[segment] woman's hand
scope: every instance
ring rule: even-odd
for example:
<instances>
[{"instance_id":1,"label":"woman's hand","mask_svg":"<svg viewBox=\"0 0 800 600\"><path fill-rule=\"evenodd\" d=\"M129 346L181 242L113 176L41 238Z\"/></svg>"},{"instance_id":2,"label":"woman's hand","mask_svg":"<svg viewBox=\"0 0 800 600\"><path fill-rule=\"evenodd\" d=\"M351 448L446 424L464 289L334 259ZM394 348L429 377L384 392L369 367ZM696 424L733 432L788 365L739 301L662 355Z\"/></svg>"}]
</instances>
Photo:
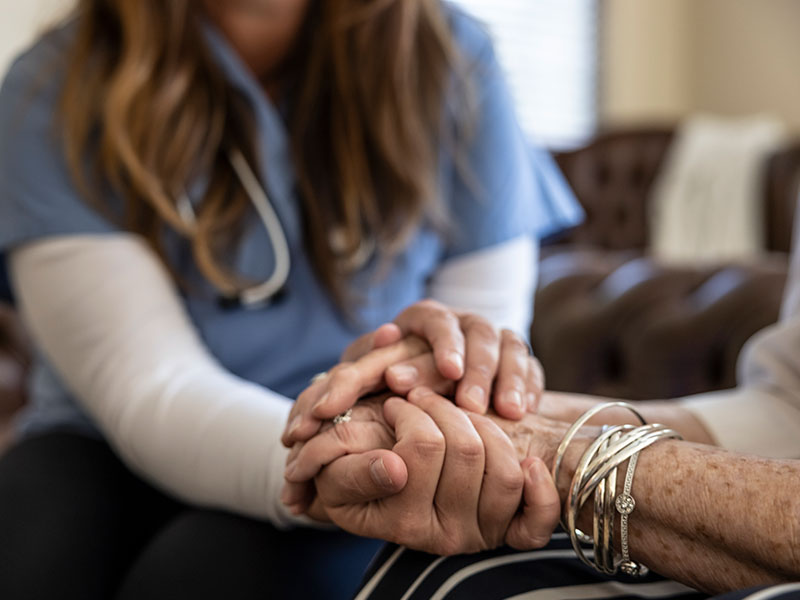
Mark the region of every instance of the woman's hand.
<instances>
[{"instance_id":1,"label":"woman's hand","mask_svg":"<svg viewBox=\"0 0 800 600\"><path fill-rule=\"evenodd\" d=\"M386 324L356 340L343 352L341 365L303 392L293 408L282 441L288 447L299 441L305 441L318 431L320 422L329 419L353 406L361 395L377 392L387 386L397 394L404 395L415 387L424 386L454 398L458 406L482 414L487 411L491 397L494 410L504 418L519 419L526 411L535 412L544 386L543 372L538 361L529 354L527 344L511 331L505 330L499 333L484 318L471 314L459 314L432 300L423 300L406 309L390 324ZM410 347L397 346L403 339L410 339Z\"/></svg>"},{"instance_id":2,"label":"woman's hand","mask_svg":"<svg viewBox=\"0 0 800 600\"><path fill-rule=\"evenodd\" d=\"M434 300L422 300L404 310L394 321L401 335L415 335L430 343L433 356L421 356L393 366L387 373L387 382L395 393L404 394L415 387L422 386L441 388L443 382L456 382L454 398L457 405L474 412L484 414L490 406L502 417L519 420L526 411L535 411L544 385L543 371L537 360L531 356L527 344L519 336L508 330L498 333L488 320L475 314L454 311ZM346 356L352 356L369 345L361 342ZM374 340L379 343L386 330L378 329Z\"/></svg>"},{"instance_id":3,"label":"woman's hand","mask_svg":"<svg viewBox=\"0 0 800 600\"><path fill-rule=\"evenodd\" d=\"M309 514L326 516L345 529L358 534L384 539L436 554L451 554L478 551L507 543L519 549L540 547L547 542L560 514L558 495L544 464L537 458L527 459L521 466L515 449L506 435L489 418L463 411L444 398L425 388L410 393L408 403L398 398L389 398L384 405L384 416L397 435L391 453L386 449L344 456L327 466L316 479L317 498ZM400 492L389 496L377 485L371 472L379 462L390 473L396 475L403 470L398 461L404 464L407 481ZM523 511L518 512L522 500Z\"/></svg>"}]
</instances>

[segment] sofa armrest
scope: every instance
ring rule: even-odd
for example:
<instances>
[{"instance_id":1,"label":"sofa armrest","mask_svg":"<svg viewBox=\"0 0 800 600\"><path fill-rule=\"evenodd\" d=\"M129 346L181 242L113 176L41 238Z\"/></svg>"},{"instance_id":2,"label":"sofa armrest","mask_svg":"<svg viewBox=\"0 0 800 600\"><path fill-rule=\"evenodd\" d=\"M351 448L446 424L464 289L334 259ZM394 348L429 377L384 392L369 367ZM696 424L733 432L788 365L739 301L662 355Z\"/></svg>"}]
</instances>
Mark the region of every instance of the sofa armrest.
<instances>
[{"instance_id":1,"label":"sofa armrest","mask_svg":"<svg viewBox=\"0 0 800 600\"><path fill-rule=\"evenodd\" d=\"M540 282L536 298L536 315L531 331L532 345L545 370L548 389L635 399L676 397L735 385L735 367L738 354L746 340L760 329L777 320L788 266L786 255L778 254L753 264L679 268L661 265L649 257L609 252L566 250L548 255L540 263Z\"/></svg>"}]
</instances>

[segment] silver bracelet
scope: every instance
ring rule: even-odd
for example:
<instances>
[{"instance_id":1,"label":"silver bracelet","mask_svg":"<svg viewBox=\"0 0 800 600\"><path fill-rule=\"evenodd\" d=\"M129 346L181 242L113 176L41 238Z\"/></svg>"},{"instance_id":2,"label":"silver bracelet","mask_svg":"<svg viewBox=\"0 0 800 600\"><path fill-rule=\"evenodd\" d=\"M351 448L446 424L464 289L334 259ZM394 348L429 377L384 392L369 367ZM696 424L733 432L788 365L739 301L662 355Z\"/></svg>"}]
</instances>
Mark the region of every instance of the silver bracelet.
<instances>
[{"instance_id":1,"label":"silver bracelet","mask_svg":"<svg viewBox=\"0 0 800 600\"><path fill-rule=\"evenodd\" d=\"M645 576L649 571L648 567L641 563L630 560L628 533L628 522L630 514L635 510L635 500L631 494L632 482L638 459L639 454L637 453L631 457L627 467L623 490L621 494L616 497L615 502L615 509L620 515L621 549L622 560L619 565L619 569L625 574L633 576Z\"/></svg>"},{"instance_id":2,"label":"silver bracelet","mask_svg":"<svg viewBox=\"0 0 800 600\"><path fill-rule=\"evenodd\" d=\"M603 535L599 541L603 571L608 574L613 574L615 570L614 539L615 513L614 507L617 477L617 467L613 467L605 480L605 495L602 513L604 522L603 529ZM617 432L610 440L611 444L615 442L622 436L621 432ZM598 543L596 540L596 547Z\"/></svg>"},{"instance_id":3,"label":"silver bracelet","mask_svg":"<svg viewBox=\"0 0 800 600\"><path fill-rule=\"evenodd\" d=\"M635 415L642 425L646 425L646 421L642 416L635 408L632 404L621 401L605 403L596 405L579 417L567 431L561 441L556 451L554 463L551 470L551 474L557 486L561 465L567 448L577 432L587 421L600 412L607 409L617 407L626 408Z\"/></svg>"},{"instance_id":4,"label":"silver bracelet","mask_svg":"<svg viewBox=\"0 0 800 600\"><path fill-rule=\"evenodd\" d=\"M568 429L557 448L553 465L551 469L551 474L556 487L558 484L558 478L560 473L560 469L566 450L577 432L587 421L600 412L607 409L617 407L624 408L633 413L642 425L646 424L646 421L633 405L627 402L617 401L597 405L588 410L575 421L572 426ZM576 535L579 541L586 543L592 541L591 538L579 530L575 529ZM562 528L569 532L570 529L562 516L560 521Z\"/></svg>"},{"instance_id":5,"label":"silver bracelet","mask_svg":"<svg viewBox=\"0 0 800 600\"><path fill-rule=\"evenodd\" d=\"M630 425L624 426L613 426L599 436L587 449L577 465L572 481L568 498L565 529L569 536L573 549L581 562L595 569L600 570L596 563L585 556L581 543L595 543L594 539L581 532L576 525L577 517L589 496L594 490L601 480L597 479L590 487L586 485L586 474L594 463L600 447L618 432L633 429Z\"/></svg>"},{"instance_id":6,"label":"silver bracelet","mask_svg":"<svg viewBox=\"0 0 800 600\"><path fill-rule=\"evenodd\" d=\"M605 514L604 512L607 499L607 478L598 483L594 491L594 501L592 537L595 549L594 560L597 568L603 572L607 572L607 554L604 542L607 538ZM613 436L607 439L599 448L601 452L606 449L613 438ZM603 426L603 434L608 430L608 426ZM613 497L614 491L609 489L609 495Z\"/></svg>"},{"instance_id":7,"label":"silver bracelet","mask_svg":"<svg viewBox=\"0 0 800 600\"><path fill-rule=\"evenodd\" d=\"M665 438L682 439L679 433L662 425L654 424L636 428L609 449L589 466L587 470L591 474L586 474L583 489L578 499L579 504L585 503L589 494L601 479L605 478L611 468L617 467L637 453L658 441ZM634 439L629 443L628 438Z\"/></svg>"},{"instance_id":8,"label":"silver bracelet","mask_svg":"<svg viewBox=\"0 0 800 600\"><path fill-rule=\"evenodd\" d=\"M590 444L579 461L573 476L565 509L565 528L578 558L584 563L604 573L613 574L619 569L630 575L645 575L648 571L646 566L631 559L629 544L629 516L635 506L631 492L633 477L640 452L661 439L682 438L677 432L662 425L655 424L651 425L644 424L638 427L627 425L610 427L604 426L599 437ZM594 407L586 413L570 428L559 446L551 473L557 476L566 449L579 428L590 418L602 410L614 406L629 408L628 403L616 402ZM592 537L586 536L576 526L578 514L593 494L594 498ZM614 518L617 511L620 515L622 551L618 561L613 549L614 529ZM624 461L629 461L622 493L616 496L617 469ZM592 542L594 546L594 561L587 557L581 542ZM645 421L637 411L630 409L643 422Z\"/></svg>"}]
</instances>

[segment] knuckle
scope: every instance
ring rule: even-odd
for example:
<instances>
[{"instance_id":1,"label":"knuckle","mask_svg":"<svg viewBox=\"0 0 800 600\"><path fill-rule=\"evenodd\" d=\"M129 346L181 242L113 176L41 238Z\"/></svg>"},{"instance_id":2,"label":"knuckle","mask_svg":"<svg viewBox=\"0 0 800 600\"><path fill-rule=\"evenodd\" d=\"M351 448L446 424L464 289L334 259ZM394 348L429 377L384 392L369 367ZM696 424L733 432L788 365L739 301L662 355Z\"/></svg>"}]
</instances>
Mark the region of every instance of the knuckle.
<instances>
[{"instance_id":1,"label":"knuckle","mask_svg":"<svg viewBox=\"0 0 800 600\"><path fill-rule=\"evenodd\" d=\"M452 453L454 457L460 462L470 464L475 464L484 460L484 446L477 434L474 436L466 436L452 442L447 445L448 454Z\"/></svg>"},{"instance_id":2,"label":"knuckle","mask_svg":"<svg viewBox=\"0 0 800 600\"><path fill-rule=\"evenodd\" d=\"M469 329L470 334L473 334L488 341L496 343L499 338L497 331L490 323L482 318L475 316L464 317L464 326Z\"/></svg>"},{"instance_id":3,"label":"knuckle","mask_svg":"<svg viewBox=\"0 0 800 600\"><path fill-rule=\"evenodd\" d=\"M486 382L491 381L493 378L495 373L495 369L487 363L481 362L482 363L470 365L469 369L476 374L482 379Z\"/></svg>"},{"instance_id":4,"label":"knuckle","mask_svg":"<svg viewBox=\"0 0 800 600\"><path fill-rule=\"evenodd\" d=\"M295 402L290 412L290 417L294 416L297 412L301 411L310 403L311 399L316 397L317 393L316 391L312 391L311 388L306 388L300 393Z\"/></svg>"},{"instance_id":5,"label":"knuckle","mask_svg":"<svg viewBox=\"0 0 800 600\"><path fill-rule=\"evenodd\" d=\"M441 317L446 320L448 325L454 329L460 332L461 330L461 324L459 319L457 315L448 309L442 307L441 312Z\"/></svg>"},{"instance_id":6,"label":"knuckle","mask_svg":"<svg viewBox=\"0 0 800 600\"><path fill-rule=\"evenodd\" d=\"M538 505L538 511L543 517L548 517L555 522L561 514L561 504L557 497L554 497L553 499L542 503Z\"/></svg>"},{"instance_id":7,"label":"knuckle","mask_svg":"<svg viewBox=\"0 0 800 600\"><path fill-rule=\"evenodd\" d=\"M330 375L329 385L331 388L341 386L346 386L351 384L358 379L358 369L352 364L343 364L336 367Z\"/></svg>"},{"instance_id":8,"label":"knuckle","mask_svg":"<svg viewBox=\"0 0 800 600\"><path fill-rule=\"evenodd\" d=\"M430 298L422 299L413 306L419 309L430 311L445 311L446 309L444 305L439 302L435 300Z\"/></svg>"},{"instance_id":9,"label":"knuckle","mask_svg":"<svg viewBox=\"0 0 800 600\"><path fill-rule=\"evenodd\" d=\"M357 497L365 499L369 497L371 492L369 484L367 483L352 470L349 470L346 477L344 480L346 487L349 487L350 491Z\"/></svg>"},{"instance_id":10,"label":"knuckle","mask_svg":"<svg viewBox=\"0 0 800 600\"><path fill-rule=\"evenodd\" d=\"M517 334L510 330L506 329L502 331L502 342L505 347L516 352L523 352L527 357L529 353L528 346Z\"/></svg>"},{"instance_id":11,"label":"knuckle","mask_svg":"<svg viewBox=\"0 0 800 600\"><path fill-rule=\"evenodd\" d=\"M508 363L513 370L517 373L522 374L528 374L528 355L517 352L513 352L510 356L509 362Z\"/></svg>"},{"instance_id":12,"label":"knuckle","mask_svg":"<svg viewBox=\"0 0 800 600\"><path fill-rule=\"evenodd\" d=\"M446 442L443 434L439 431L432 431L428 432L419 432L411 442L411 444L416 454L423 458L437 458L443 455L446 450Z\"/></svg>"},{"instance_id":13,"label":"knuckle","mask_svg":"<svg viewBox=\"0 0 800 600\"><path fill-rule=\"evenodd\" d=\"M504 372L503 375L500 379L497 392L501 393L510 390L515 390L523 394L527 393L528 387L524 378L516 372Z\"/></svg>"},{"instance_id":14,"label":"knuckle","mask_svg":"<svg viewBox=\"0 0 800 600\"><path fill-rule=\"evenodd\" d=\"M504 495L520 495L524 486L524 475L519 467L514 468L510 465L504 468L501 468L495 476L493 485Z\"/></svg>"}]
</instances>

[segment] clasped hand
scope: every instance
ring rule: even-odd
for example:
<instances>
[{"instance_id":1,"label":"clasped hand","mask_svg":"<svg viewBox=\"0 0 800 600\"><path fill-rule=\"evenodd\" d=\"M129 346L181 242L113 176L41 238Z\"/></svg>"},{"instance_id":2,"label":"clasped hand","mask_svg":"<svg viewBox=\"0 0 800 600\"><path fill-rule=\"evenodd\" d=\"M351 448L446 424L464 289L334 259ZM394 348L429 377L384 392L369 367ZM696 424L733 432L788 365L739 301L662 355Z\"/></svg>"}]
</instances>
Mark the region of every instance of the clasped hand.
<instances>
[{"instance_id":1,"label":"clasped hand","mask_svg":"<svg viewBox=\"0 0 800 600\"><path fill-rule=\"evenodd\" d=\"M434 304L420 302L398 318L401 324L381 328L351 345L344 357L356 359L339 366L300 395L283 440L291 445L282 500L294 510L320 520L329 520L354 533L383 539L438 554L474 552L506 543L521 550L546 544L561 512L559 498L543 460L528 455L524 444L516 446L498 424L508 427L514 422L497 416L484 416L493 389L495 411L517 419L534 406L541 391L541 371L523 343L510 333L489 335L490 327L477 317L465 316L451 320L452 314ZM407 399L384 393L354 405L351 422L335 425L323 420L353 405L358 398L386 387ZM466 357L460 372L452 350ZM450 325L455 322L461 334L461 349ZM414 372L413 382L395 375ZM455 397L455 404L436 391ZM482 387L482 393L474 394L474 386ZM431 311L443 311L431 319ZM504 405L500 398L513 399Z\"/></svg>"}]
</instances>

